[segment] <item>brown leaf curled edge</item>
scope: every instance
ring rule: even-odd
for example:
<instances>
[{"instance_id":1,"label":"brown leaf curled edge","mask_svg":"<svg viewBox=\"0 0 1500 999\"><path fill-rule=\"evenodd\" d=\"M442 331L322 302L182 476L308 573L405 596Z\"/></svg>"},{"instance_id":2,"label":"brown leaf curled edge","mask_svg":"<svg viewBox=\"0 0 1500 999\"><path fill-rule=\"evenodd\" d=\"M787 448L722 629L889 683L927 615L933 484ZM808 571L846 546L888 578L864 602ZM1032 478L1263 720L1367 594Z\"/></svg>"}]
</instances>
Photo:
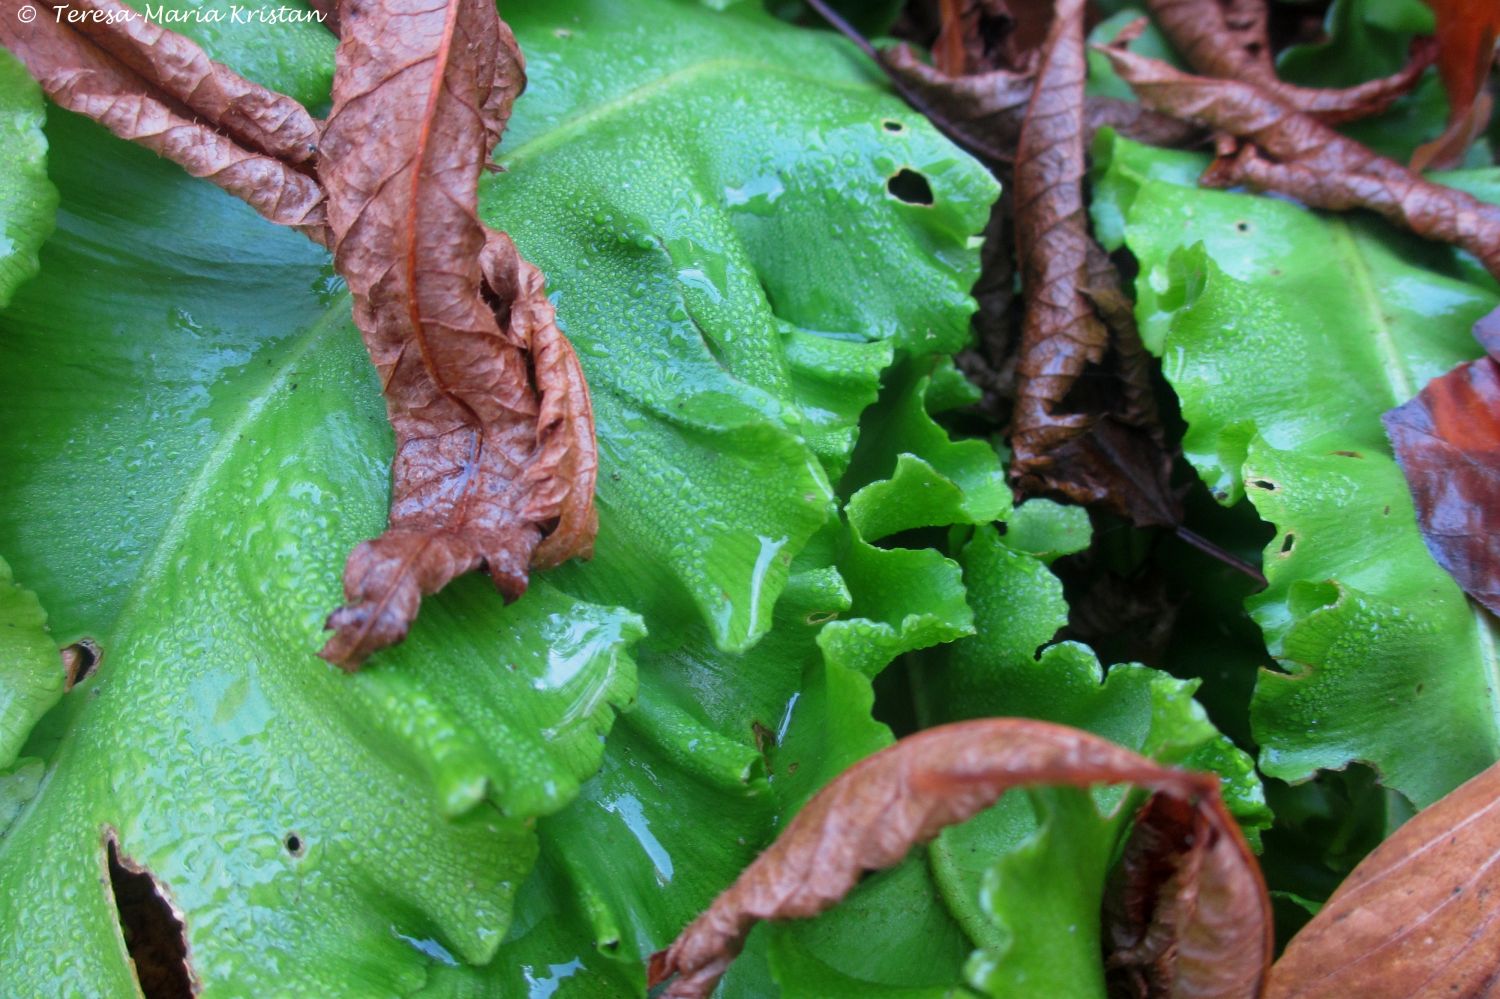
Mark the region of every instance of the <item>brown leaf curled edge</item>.
<instances>
[{"instance_id":1,"label":"brown leaf curled edge","mask_svg":"<svg viewBox=\"0 0 1500 999\"><path fill-rule=\"evenodd\" d=\"M1062 0L1057 5L1019 137L1014 180L1018 256L1026 298L1011 441L1015 456L1011 472L1023 493L1056 491L1081 504L1106 504L1140 525L1173 525L1179 520L1176 499L1169 488L1170 463L1149 390L1149 363L1139 341L1130 305L1105 254L1089 235L1083 186L1087 124L1084 95L1087 72L1081 0ZM1101 366L1112 352L1121 398L1092 412L1063 412L1064 404L1088 366Z\"/></svg>"},{"instance_id":2,"label":"brown leaf curled edge","mask_svg":"<svg viewBox=\"0 0 1500 999\"><path fill-rule=\"evenodd\" d=\"M138 143L241 198L268 220L298 228L317 242L327 244L323 192L311 167L318 152L318 124L297 102L244 79L209 58L190 40L145 21L116 0L76 0L70 5L47 3L29 23L12 11L0 17L0 43L20 58L54 103L95 120L121 138ZM80 22L60 21L56 10L68 6L91 16Z\"/></svg>"},{"instance_id":3,"label":"brown leaf curled edge","mask_svg":"<svg viewBox=\"0 0 1500 999\"><path fill-rule=\"evenodd\" d=\"M1500 206L1484 203L1463 192L1424 179L1393 160L1382 157L1309 116L1293 110L1251 84L1192 76L1161 62L1114 47L1100 47L1146 106L1223 133L1219 156L1201 179L1210 187L1246 186L1290 195L1311 206L1338 211L1362 208L1371 210L1425 238L1456 244L1477 257L1490 273L1500 278Z\"/></svg>"},{"instance_id":4,"label":"brown leaf curled edge","mask_svg":"<svg viewBox=\"0 0 1500 999\"><path fill-rule=\"evenodd\" d=\"M1128 782L1187 804L1191 843L1181 835L1172 836L1175 858L1153 914L1134 913L1152 924L1141 936L1167 946L1142 948L1169 970L1170 995L1187 999L1244 999L1259 996L1272 949L1269 898L1243 835L1222 805L1215 776L1168 768L1089 733L1034 720L999 718L955 723L920 732L848 768L808 802L771 846L664 951L652 956L649 979L652 986L669 981L664 996L689 999L708 997L758 920L810 917L831 907L851 890L865 871L888 868L901 860L910 849L993 804L1007 789L1046 784L1085 786ZM1153 841L1143 851L1158 859L1169 854Z\"/></svg>"},{"instance_id":5,"label":"brown leaf curled edge","mask_svg":"<svg viewBox=\"0 0 1500 999\"><path fill-rule=\"evenodd\" d=\"M1475 334L1488 354L1431 380L1415 398L1383 415L1385 428L1414 499L1420 532L1431 555L1470 595L1495 614L1500 614L1500 312L1499 308L1475 324Z\"/></svg>"},{"instance_id":6,"label":"brown leaf curled edge","mask_svg":"<svg viewBox=\"0 0 1500 999\"><path fill-rule=\"evenodd\" d=\"M1286 105L1329 122L1341 122L1383 113L1401 96L1412 89L1436 56L1436 46L1424 44L1417 45L1408 64L1394 75L1344 89L1305 88L1281 81L1275 71L1267 28L1268 14L1265 0L1148 0L1147 7L1164 34L1195 70L1208 76L1246 81L1265 89Z\"/></svg>"},{"instance_id":7,"label":"brown leaf curled edge","mask_svg":"<svg viewBox=\"0 0 1500 999\"><path fill-rule=\"evenodd\" d=\"M475 214L479 174L524 84L524 65L515 40L489 0L380 0L343 7L333 98L319 170L327 195L336 266L355 296L355 317L381 378L396 442L389 527L381 537L356 547L344 571L345 605L327 620L334 633L319 655L353 669L373 651L403 639L422 599L456 576L483 566L509 600L525 592L530 568L590 553L596 524L592 498L596 463L591 407L578 359L557 326L539 271L520 257L509 238L484 227Z\"/></svg>"},{"instance_id":8,"label":"brown leaf curled edge","mask_svg":"<svg viewBox=\"0 0 1500 999\"><path fill-rule=\"evenodd\" d=\"M1500 987L1500 767L1497 763L1405 823L1356 867L1311 922L1294 937L1271 973L1268 995L1272 999L1437 999L1471 999L1496 995Z\"/></svg>"}]
</instances>

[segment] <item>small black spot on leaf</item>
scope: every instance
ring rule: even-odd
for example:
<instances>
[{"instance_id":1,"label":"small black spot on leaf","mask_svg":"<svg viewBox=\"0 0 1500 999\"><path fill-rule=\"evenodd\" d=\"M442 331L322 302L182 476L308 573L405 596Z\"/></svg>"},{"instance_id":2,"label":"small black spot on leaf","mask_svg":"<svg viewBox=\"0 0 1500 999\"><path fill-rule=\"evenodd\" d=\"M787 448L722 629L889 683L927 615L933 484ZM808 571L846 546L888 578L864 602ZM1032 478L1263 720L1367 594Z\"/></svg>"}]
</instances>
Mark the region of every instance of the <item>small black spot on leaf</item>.
<instances>
[{"instance_id":1,"label":"small black spot on leaf","mask_svg":"<svg viewBox=\"0 0 1500 999\"><path fill-rule=\"evenodd\" d=\"M904 131L905 126L901 122L890 119L886 119L881 123L887 132L897 133Z\"/></svg>"},{"instance_id":2,"label":"small black spot on leaf","mask_svg":"<svg viewBox=\"0 0 1500 999\"><path fill-rule=\"evenodd\" d=\"M288 853L295 857L300 857L304 850L304 844L298 835L295 832L287 834L284 841L284 845Z\"/></svg>"}]
</instances>

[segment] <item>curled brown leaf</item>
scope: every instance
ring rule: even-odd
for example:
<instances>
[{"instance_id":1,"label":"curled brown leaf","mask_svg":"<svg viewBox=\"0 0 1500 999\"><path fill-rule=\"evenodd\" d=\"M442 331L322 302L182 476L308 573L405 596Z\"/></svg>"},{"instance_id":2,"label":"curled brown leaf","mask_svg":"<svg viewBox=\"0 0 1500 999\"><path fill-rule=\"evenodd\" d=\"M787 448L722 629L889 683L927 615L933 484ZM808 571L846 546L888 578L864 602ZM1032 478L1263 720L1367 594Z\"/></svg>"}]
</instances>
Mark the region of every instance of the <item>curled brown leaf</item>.
<instances>
[{"instance_id":1,"label":"curled brown leaf","mask_svg":"<svg viewBox=\"0 0 1500 999\"><path fill-rule=\"evenodd\" d=\"M1383 423L1414 499L1419 527L1430 554L1473 597L1494 613L1500 614L1500 312L1499 308L1475 325L1475 332L1488 354L1431 380L1415 398L1383 415Z\"/></svg>"},{"instance_id":2,"label":"curled brown leaf","mask_svg":"<svg viewBox=\"0 0 1500 999\"><path fill-rule=\"evenodd\" d=\"M1089 234L1083 186L1087 125L1083 90L1087 73L1081 0L1061 0L1043 48L1036 82L1019 136L1015 172L1017 250L1026 297L1011 438L1014 454L1012 477L1024 493L1058 492L1079 503L1109 506L1139 524L1171 525L1178 521L1177 501L1169 486L1170 463L1148 386L1149 364L1136 332L1131 307L1107 258ZM1119 398L1068 411L1063 407L1087 368L1103 369L1107 357L1115 362L1112 381Z\"/></svg>"},{"instance_id":3,"label":"curled brown leaf","mask_svg":"<svg viewBox=\"0 0 1500 999\"><path fill-rule=\"evenodd\" d=\"M334 633L320 654L347 669L404 636L422 600L456 576L483 566L508 599L523 593L532 564L551 564L590 550L595 526L592 503L595 462L592 417L582 373L547 301L540 273L521 258L507 237L484 228L475 214L479 174L525 81L517 43L488 0L381 0L343 9L331 114L325 130L320 171L327 195L336 264L355 297L355 317L381 378L396 439L389 529L351 553L344 576L346 605L328 618Z\"/></svg>"},{"instance_id":4,"label":"curled brown leaf","mask_svg":"<svg viewBox=\"0 0 1500 999\"><path fill-rule=\"evenodd\" d=\"M56 104L95 120L120 137L138 143L246 201L266 219L298 228L319 243L327 243L324 198L312 166L318 150L318 125L297 102L244 79L211 60L190 40L155 26L114 0L79 0L73 7L88 16L78 22L59 17L56 10L67 5L48 3L29 23L18 16L0 17L0 42L18 56Z\"/></svg>"},{"instance_id":5,"label":"curled brown leaf","mask_svg":"<svg viewBox=\"0 0 1500 999\"><path fill-rule=\"evenodd\" d=\"M1281 81L1275 72L1267 29L1266 0L1148 0L1147 6L1163 33L1196 71L1209 76L1252 83L1274 94L1281 103L1333 123L1382 113L1414 86L1436 55L1436 48L1425 43L1416 47L1408 64L1394 75L1344 89L1304 88Z\"/></svg>"},{"instance_id":6,"label":"curled brown leaf","mask_svg":"<svg viewBox=\"0 0 1500 999\"><path fill-rule=\"evenodd\" d=\"M1157 956L1171 972L1173 996L1214 999L1245 999L1258 995L1271 954L1269 899L1243 836L1221 803L1216 777L1165 767L1089 733L1040 721L999 718L956 723L920 732L850 767L810 800L775 841L667 950L652 957L649 981L654 985L670 980L664 995L684 999L707 997L759 920L810 917L831 907L851 890L863 873L896 865L914 845L930 841L942 829L977 814L1010 788L1050 784L1084 787L1128 782L1183 802L1191 815L1192 840L1167 861L1173 909L1153 902L1136 907L1154 925L1171 926L1172 941Z\"/></svg>"},{"instance_id":7,"label":"curled brown leaf","mask_svg":"<svg viewBox=\"0 0 1500 999\"><path fill-rule=\"evenodd\" d=\"M1500 277L1500 206L1484 203L1463 192L1427 180L1331 129L1311 116L1297 112L1251 84L1193 76L1158 61L1116 48L1101 48L1146 106L1223 133L1219 157L1201 179L1205 185L1217 187L1246 186L1290 195L1311 206L1338 211L1370 209L1425 238L1456 244L1477 257L1490 273Z\"/></svg>"},{"instance_id":8,"label":"curled brown leaf","mask_svg":"<svg viewBox=\"0 0 1500 999\"><path fill-rule=\"evenodd\" d=\"M1273 999L1422 999L1492 997L1500 988L1500 766L1492 766L1410 820L1360 863L1317 914L1293 939L1271 972L1268 994Z\"/></svg>"}]
</instances>

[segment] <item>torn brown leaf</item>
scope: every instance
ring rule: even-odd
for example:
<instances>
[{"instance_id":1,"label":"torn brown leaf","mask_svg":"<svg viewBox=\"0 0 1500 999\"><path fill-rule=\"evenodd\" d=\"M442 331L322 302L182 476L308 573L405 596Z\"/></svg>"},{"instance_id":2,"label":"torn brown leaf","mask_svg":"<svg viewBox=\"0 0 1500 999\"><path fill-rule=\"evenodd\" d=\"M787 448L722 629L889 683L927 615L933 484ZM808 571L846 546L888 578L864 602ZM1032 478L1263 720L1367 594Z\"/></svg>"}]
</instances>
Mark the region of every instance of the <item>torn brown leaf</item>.
<instances>
[{"instance_id":1,"label":"torn brown leaf","mask_svg":"<svg viewBox=\"0 0 1500 999\"><path fill-rule=\"evenodd\" d=\"M1369 209L1425 238L1456 244L1477 257L1490 273L1500 277L1500 206L1484 203L1463 192L1427 180L1306 115L1294 111L1250 84L1192 76L1158 61L1113 47L1101 49L1145 105L1232 137L1220 143L1221 154L1201 179L1205 185L1216 187L1246 186L1288 194L1311 206L1338 211Z\"/></svg>"},{"instance_id":2,"label":"torn brown leaf","mask_svg":"<svg viewBox=\"0 0 1500 999\"><path fill-rule=\"evenodd\" d=\"M522 260L507 236L485 229L475 214L479 174L525 81L520 50L488 0L382 0L343 9L331 115L326 125L319 171L327 192L336 266L353 292L355 316L381 379L396 440L389 527L379 538L359 545L348 559L344 580L346 605L328 618L334 633L320 655L353 669L374 651L403 639L425 596L459 575L483 566L507 599L524 593L531 567L590 552L595 526L592 502L596 464L591 409L578 360L558 328L538 270Z\"/></svg>"},{"instance_id":3,"label":"torn brown leaf","mask_svg":"<svg viewBox=\"0 0 1500 999\"><path fill-rule=\"evenodd\" d=\"M1500 767L1497 763L1405 823L1353 870L1312 921L1295 936L1271 972L1268 995L1272 999L1421 999L1493 997L1500 988Z\"/></svg>"},{"instance_id":4,"label":"torn brown leaf","mask_svg":"<svg viewBox=\"0 0 1500 999\"><path fill-rule=\"evenodd\" d=\"M1059 2L1018 140L1015 176L1017 250L1026 298L1012 424L1012 478L1022 494L1059 493L1078 503L1108 506L1140 525L1174 525L1181 517L1169 484L1171 463L1150 396L1149 363L1136 332L1131 307L1107 258L1089 234L1084 193L1086 121L1083 89L1087 73L1081 0ZM1091 398L1070 398L1084 373L1091 368L1101 374L1099 389Z\"/></svg>"},{"instance_id":5,"label":"torn brown leaf","mask_svg":"<svg viewBox=\"0 0 1500 999\"><path fill-rule=\"evenodd\" d=\"M1162 955L1173 976L1175 996L1197 999L1245 999L1259 995L1272 950L1269 902L1262 879L1241 833L1221 803L1215 776L1168 768L1081 730L1032 720L999 718L956 723L920 732L848 768L808 802L771 846L664 951L651 957L650 984L668 983L664 996L693 999L709 996L758 920L808 918L833 906L851 890L865 871L885 869L899 862L910 849L993 804L1007 789L1041 785L1087 786L1128 782L1182 801L1193 815L1194 842L1172 861L1172 911L1152 909L1151 917L1171 926L1174 936Z\"/></svg>"},{"instance_id":6,"label":"torn brown leaf","mask_svg":"<svg viewBox=\"0 0 1500 999\"><path fill-rule=\"evenodd\" d=\"M1422 537L1433 558L1474 598L1495 614L1500 614L1500 312L1499 308L1477 323L1474 330L1488 354L1431 380L1415 398L1383 415L1384 425L1411 492Z\"/></svg>"},{"instance_id":7,"label":"torn brown leaf","mask_svg":"<svg viewBox=\"0 0 1500 999\"><path fill-rule=\"evenodd\" d=\"M1345 89L1305 88L1281 81L1274 68L1267 28L1266 0L1148 0L1147 6L1158 26L1191 67L1203 75L1252 83L1274 94L1284 104L1329 122L1341 122L1383 113L1398 99L1413 88L1437 54L1434 46L1425 43L1415 46L1408 64L1395 74Z\"/></svg>"},{"instance_id":8,"label":"torn brown leaf","mask_svg":"<svg viewBox=\"0 0 1500 999\"><path fill-rule=\"evenodd\" d=\"M138 143L246 201L266 219L299 229L317 242L326 243L324 195L311 168L317 149L318 124L295 101L247 81L209 59L192 41L138 18L117 17L111 22L60 23L51 2L29 23L16 16L0 17L0 43L20 58L54 103L95 120L121 138ZM112 0L81 0L77 6L100 15L121 14L127 9Z\"/></svg>"}]
</instances>

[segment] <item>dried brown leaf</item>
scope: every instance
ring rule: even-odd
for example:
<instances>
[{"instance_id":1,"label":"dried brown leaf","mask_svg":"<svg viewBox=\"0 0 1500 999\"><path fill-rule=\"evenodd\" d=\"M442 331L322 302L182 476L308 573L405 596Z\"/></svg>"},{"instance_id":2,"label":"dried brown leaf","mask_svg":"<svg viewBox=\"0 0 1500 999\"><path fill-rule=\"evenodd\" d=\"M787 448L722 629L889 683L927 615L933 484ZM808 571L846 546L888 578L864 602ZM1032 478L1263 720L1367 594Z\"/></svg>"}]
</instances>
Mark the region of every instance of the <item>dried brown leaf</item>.
<instances>
[{"instance_id":1,"label":"dried brown leaf","mask_svg":"<svg viewBox=\"0 0 1500 999\"><path fill-rule=\"evenodd\" d=\"M965 147L993 164L1013 162L1023 120L1033 89L1034 73L996 69L963 76L951 76L924 62L908 45L900 44L879 51L879 61L907 101L926 114ZM1167 147L1190 145L1206 137L1202 130L1165 115L1157 114L1135 103L1108 98L1090 97L1085 102L1086 135L1089 140L1097 129L1108 126L1136 141Z\"/></svg>"},{"instance_id":2,"label":"dried brown leaf","mask_svg":"<svg viewBox=\"0 0 1500 999\"><path fill-rule=\"evenodd\" d=\"M1244 999L1258 995L1271 952L1269 903L1261 877L1241 833L1221 804L1216 777L1165 767L1087 732L1026 719L981 719L922 731L852 766L810 800L775 841L667 950L652 957L650 979L653 986L671 978L664 995L684 999L709 996L757 921L809 917L832 907L850 891L863 872L893 866L915 845L929 841L942 829L977 814L1010 788L1050 784L1086 787L1099 784L1132 783L1185 802L1191 811L1194 841L1171 861L1170 904L1137 907L1145 920L1170 928L1171 940L1159 957L1171 971L1173 996L1195 999Z\"/></svg>"},{"instance_id":3,"label":"dried brown leaf","mask_svg":"<svg viewBox=\"0 0 1500 999\"><path fill-rule=\"evenodd\" d=\"M247 81L210 59L190 40L136 17L121 16L129 9L112 0L79 0L73 6L91 17L77 24L59 20L55 10L63 4L47 4L29 23L18 16L0 17L0 42L18 56L56 104L95 120L120 137L142 145L242 199L269 220L298 228L318 242L326 242L324 195L311 168L317 149L318 124L295 101Z\"/></svg>"},{"instance_id":4,"label":"dried brown leaf","mask_svg":"<svg viewBox=\"0 0 1500 999\"><path fill-rule=\"evenodd\" d=\"M1305 88L1282 82L1275 73L1267 30L1266 0L1148 0L1147 6L1163 33L1196 71L1209 76L1253 83L1274 94L1282 103L1330 122L1346 121L1382 113L1414 86L1436 54L1435 47L1425 44L1416 47L1408 64L1395 74L1346 89Z\"/></svg>"},{"instance_id":5,"label":"dried brown leaf","mask_svg":"<svg viewBox=\"0 0 1500 999\"><path fill-rule=\"evenodd\" d=\"M1288 194L1311 206L1338 211L1367 208L1426 238L1455 244L1475 255L1490 272L1500 278L1500 206L1483 203L1465 193L1426 180L1400 165L1341 135L1310 116L1296 112L1250 84L1192 76L1160 62L1110 46L1102 49L1145 105L1243 141L1238 146L1232 141L1221 142L1220 156L1201 179L1207 186L1226 187L1241 185Z\"/></svg>"},{"instance_id":6,"label":"dried brown leaf","mask_svg":"<svg viewBox=\"0 0 1500 999\"><path fill-rule=\"evenodd\" d=\"M1171 464L1149 392L1149 363L1139 341L1129 303L1106 256L1089 235L1083 187L1087 126L1083 91L1087 70L1083 37L1082 0L1059 2L1018 141L1015 174L1017 248L1027 305L1023 323L1011 441L1014 451L1011 475L1023 493L1057 492L1079 503L1108 506L1139 524L1173 525L1181 518L1168 482ZM1086 369L1103 371L1115 398L1085 399L1070 412L1064 407ZM1112 373L1104 368L1107 359L1115 363Z\"/></svg>"},{"instance_id":7,"label":"dried brown leaf","mask_svg":"<svg viewBox=\"0 0 1500 999\"><path fill-rule=\"evenodd\" d=\"M1437 999L1472 999L1500 994L1500 766L1492 766L1410 820L1360 863L1308 925L1295 936L1271 973L1268 995L1274 999Z\"/></svg>"},{"instance_id":8,"label":"dried brown leaf","mask_svg":"<svg viewBox=\"0 0 1500 999\"><path fill-rule=\"evenodd\" d=\"M1383 422L1414 499L1419 527L1428 550L1468 593L1495 614L1500 614L1500 312L1499 308L1475 325L1475 333L1489 354L1430 381L1417 397L1383 415Z\"/></svg>"},{"instance_id":9,"label":"dried brown leaf","mask_svg":"<svg viewBox=\"0 0 1500 999\"><path fill-rule=\"evenodd\" d=\"M343 7L331 115L325 130L320 173L327 191L336 265L355 297L355 317L381 378L396 439L389 528L381 537L356 547L344 571L346 605L328 618L334 633L320 655L352 669L374 651L403 638L425 594L436 592L455 576L483 566L508 599L525 591L530 568L590 552L595 525L592 502L595 465L592 418L581 368L556 323L539 271L521 259L507 237L484 228L475 214L478 177L525 80L520 50L489 0L381 0Z\"/></svg>"}]
</instances>

